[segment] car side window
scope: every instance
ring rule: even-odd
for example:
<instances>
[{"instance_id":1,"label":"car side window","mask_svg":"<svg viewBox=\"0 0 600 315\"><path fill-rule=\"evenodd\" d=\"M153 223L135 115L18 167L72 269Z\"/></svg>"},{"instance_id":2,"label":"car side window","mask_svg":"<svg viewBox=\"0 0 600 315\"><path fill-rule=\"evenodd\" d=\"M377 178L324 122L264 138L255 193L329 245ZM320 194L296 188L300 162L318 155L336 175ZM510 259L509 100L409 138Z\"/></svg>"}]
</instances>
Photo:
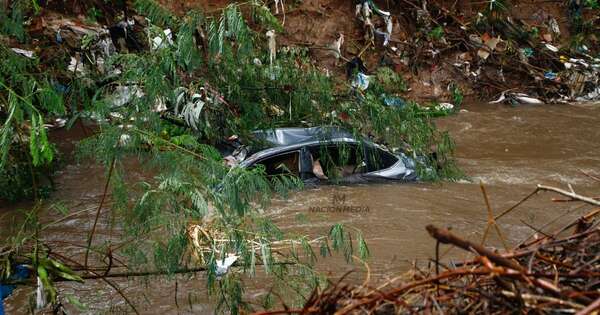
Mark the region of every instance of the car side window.
<instances>
[{"instance_id":1,"label":"car side window","mask_svg":"<svg viewBox=\"0 0 600 315\"><path fill-rule=\"evenodd\" d=\"M300 155L300 151L293 151L275 155L277 156L271 156L257 162L256 165L260 164L264 166L267 174L270 175L290 175L299 176L300 172L299 159Z\"/></svg>"},{"instance_id":2,"label":"car side window","mask_svg":"<svg viewBox=\"0 0 600 315\"><path fill-rule=\"evenodd\" d=\"M362 152L361 153L357 145L352 143L336 143L334 144L321 144L310 146L308 149L312 163L312 170L315 176L321 179L330 179L330 180L342 178L365 172Z\"/></svg>"}]
</instances>

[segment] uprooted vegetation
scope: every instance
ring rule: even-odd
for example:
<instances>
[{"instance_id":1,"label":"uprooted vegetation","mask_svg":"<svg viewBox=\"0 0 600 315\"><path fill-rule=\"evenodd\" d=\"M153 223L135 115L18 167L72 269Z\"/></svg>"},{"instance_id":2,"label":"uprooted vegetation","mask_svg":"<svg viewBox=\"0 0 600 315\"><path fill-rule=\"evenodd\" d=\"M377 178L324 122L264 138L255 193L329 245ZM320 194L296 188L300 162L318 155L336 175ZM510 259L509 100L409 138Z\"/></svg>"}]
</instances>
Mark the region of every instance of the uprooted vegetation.
<instances>
[{"instance_id":1,"label":"uprooted vegetation","mask_svg":"<svg viewBox=\"0 0 600 315\"><path fill-rule=\"evenodd\" d=\"M262 34L270 29L281 30L279 22L263 4L230 5L221 16L204 15L194 11L179 19L151 1L137 1L134 8L149 18L132 15L125 21L103 27L89 22L64 17L44 8L37 14L36 9L23 4L26 17L17 14L17 0L4 26L10 36L3 39L3 70L7 73L2 114L5 119L2 148L4 157L17 156L29 144L32 156L42 151L44 159L31 161L34 168L49 164L53 157L51 145L45 141L44 123L54 124L54 118L69 118L68 125L102 119L109 128L120 128L124 138L133 137L132 143L139 138L124 129L142 124L156 134L168 139L192 133L200 142L214 145L232 135L247 136L251 130L285 126L338 125L385 143L391 148L407 149L426 156L434 148L448 167L434 177L457 176L450 158L452 146L446 135L436 132L429 118L431 114L412 103L401 100L404 110L384 105L402 86L402 79L392 71L382 72L367 92L351 91L344 82L328 77L314 66L307 49L290 46L277 49L272 63ZM29 28L15 29L20 19L28 22ZM33 181L42 175L34 172ZM3 196L14 200L20 196ZM449 144L436 147L437 142ZM8 115L14 108L16 115ZM10 138L9 133L19 134Z\"/></svg>"},{"instance_id":2,"label":"uprooted vegetation","mask_svg":"<svg viewBox=\"0 0 600 315\"><path fill-rule=\"evenodd\" d=\"M435 149L436 159L422 159L422 168L430 178L452 178L459 174L452 158L453 144L447 134L437 131L431 117L447 111L423 108L412 102L402 100L402 106L387 105L402 81L393 71L384 70L371 83L372 89L359 90L326 75L313 65L305 48L281 47L274 52L266 47L268 30L282 30L278 20L262 2L233 4L210 14L194 11L178 18L151 0L138 0L110 25L98 25L99 18L82 20L29 1L14 1L2 9L0 116L3 122L0 146L2 178L22 174L21 182L1 182L8 187L31 186L30 191L2 189L4 199L33 198L40 203L26 213L26 220L0 247L0 280L11 283L32 284L31 278L15 279L17 266L24 266L38 282L38 308L49 302L56 307L69 302L56 290L55 282L101 279L121 294L133 311L137 308L109 277L205 271L208 290L221 301L216 308L234 313L252 309L243 299L242 273L228 272L232 264L244 274L253 275L259 265L273 279L274 285L284 291L309 292L324 281L313 269L317 246L324 257L340 251L349 262L354 257L367 258L368 249L360 231L335 224L324 237L313 239L281 232L262 212L273 193L283 194L302 185L297 178L286 176L266 176L264 168L228 168L215 146L231 136L251 137L251 131L281 126L340 126L408 154L427 156ZM78 144L77 157L106 165L107 179L85 243L83 257L71 258L43 235L46 228L62 222L62 218L44 226L38 220L42 198L40 191L57 159L57 153L47 134L64 126L80 125L89 135ZM110 197L110 221L115 231L110 241L100 244L95 238L98 221ZM127 163L137 159L153 176L141 182L127 171ZM52 208L65 218L73 214L59 204ZM290 296L291 302L301 303L300 296ZM111 8L102 15L122 13ZM87 10L107 8L88 4Z\"/></svg>"}]
</instances>

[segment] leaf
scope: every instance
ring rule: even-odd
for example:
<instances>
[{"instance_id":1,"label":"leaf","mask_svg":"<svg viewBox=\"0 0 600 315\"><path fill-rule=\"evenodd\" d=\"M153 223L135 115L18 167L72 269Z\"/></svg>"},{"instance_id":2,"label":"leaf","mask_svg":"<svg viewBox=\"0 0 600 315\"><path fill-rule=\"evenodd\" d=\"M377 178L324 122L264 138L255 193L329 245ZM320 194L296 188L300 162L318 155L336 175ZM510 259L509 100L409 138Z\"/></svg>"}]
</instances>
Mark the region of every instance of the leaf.
<instances>
[{"instance_id":1,"label":"leaf","mask_svg":"<svg viewBox=\"0 0 600 315\"><path fill-rule=\"evenodd\" d=\"M68 273L61 271L54 271L53 273L62 278L67 280L79 282L79 283L83 283L84 281L80 276L74 273Z\"/></svg>"},{"instance_id":2,"label":"leaf","mask_svg":"<svg viewBox=\"0 0 600 315\"><path fill-rule=\"evenodd\" d=\"M173 18L170 12L163 8L160 4L153 0L135 0L134 5L138 13L146 16L153 24L165 27L171 26L173 22Z\"/></svg>"},{"instance_id":3,"label":"leaf","mask_svg":"<svg viewBox=\"0 0 600 315\"><path fill-rule=\"evenodd\" d=\"M369 259L370 253L369 249L363 237L362 233L358 233L357 238L358 247L358 251L359 257L363 260Z\"/></svg>"},{"instance_id":4,"label":"leaf","mask_svg":"<svg viewBox=\"0 0 600 315\"><path fill-rule=\"evenodd\" d=\"M266 243L261 242L260 246L261 248L261 254L264 267L265 271L265 273L269 274L271 269L270 262L270 249L268 244Z\"/></svg>"},{"instance_id":5,"label":"leaf","mask_svg":"<svg viewBox=\"0 0 600 315\"><path fill-rule=\"evenodd\" d=\"M343 248L344 242L344 234L343 225L341 224L335 224L330 230L329 236L332 242L332 248L337 251Z\"/></svg>"},{"instance_id":6,"label":"leaf","mask_svg":"<svg viewBox=\"0 0 600 315\"><path fill-rule=\"evenodd\" d=\"M54 287L52 282L49 277L46 269L43 265L39 264L37 268L37 274L44 287L44 291L49 297L51 303L55 303L56 301L56 290Z\"/></svg>"},{"instance_id":7,"label":"leaf","mask_svg":"<svg viewBox=\"0 0 600 315\"><path fill-rule=\"evenodd\" d=\"M89 309L87 305L82 303L76 296L70 294L66 294L65 296L69 304L70 304L76 307L79 311L83 312Z\"/></svg>"},{"instance_id":8,"label":"leaf","mask_svg":"<svg viewBox=\"0 0 600 315\"><path fill-rule=\"evenodd\" d=\"M331 255L331 253L327 240L323 240L320 244L320 253L322 257L332 256Z\"/></svg>"},{"instance_id":9,"label":"leaf","mask_svg":"<svg viewBox=\"0 0 600 315\"><path fill-rule=\"evenodd\" d=\"M65 206L65 204L59 201L59 202L54 203L51 207L52 208L59 212L61 215L65 216L69 213L69 209Z\"/></svg>"},{"instance_id":10,"label":"leaf","mask_svg":"<svg viewBox=\"0 0 600 315\"><path fill-rule=\"evenodd\" d=\"M312 265L316 260L316 256L312 247L308 241L306 237L302 237L301 240L301 244L305 253L309 258L309 261Z\"/></svg>"},{"instance_id":11,"label":"leaf","mask_svg":"<svg viewBox=\"0 0 600 315\"><path fill-rule=\"evenodd\" d=\"M83 283L83 279L72 270L68 267L60 262L54 259L48 258L40 258L40 262L45 268L47 270L51 273L68 280L75 281Z\"/></svg>"}]
</instances>

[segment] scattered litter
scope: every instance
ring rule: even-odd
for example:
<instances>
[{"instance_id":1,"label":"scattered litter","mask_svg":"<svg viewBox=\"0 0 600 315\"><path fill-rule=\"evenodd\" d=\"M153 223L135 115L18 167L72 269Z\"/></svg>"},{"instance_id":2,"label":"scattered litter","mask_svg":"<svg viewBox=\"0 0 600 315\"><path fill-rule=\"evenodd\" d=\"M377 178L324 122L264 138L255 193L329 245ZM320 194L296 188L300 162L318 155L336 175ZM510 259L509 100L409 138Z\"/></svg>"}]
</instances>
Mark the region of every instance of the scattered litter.
<instances>
[{"instance_id":1,"label":"scattered litter","mask_svg":"<svg viewBox=\"0 0 600 315\"><path fill-rule=\"evenodd\" d=\"M266 36L268 40L269 60L271 68L276 57L276 35L274 30L270 30L266 32Z\"/></svg>"},{"instance_id":2,"label":"scattered litter","mask_svg":"<svg viewBox=\"0 0 600 315\"><path fill-rule=\"evenodd\" d=\"M503 92L497 100L489 102L489 104L495 104L508 101L509 102L514 105L519 104L542 104L544 103L540 100L536 98L530 97L529 95L522 93L507 93Z\"/></svg>"},{"instance_id":3,"label":"scattered litter","mask_svg":"<svg viewBox=\"0 0 600 315\"><path fill-rule=\"evenodd\" d=\"M470 36L469 34L469 39L471 43L477 45L475 46L479 46L483 45L483 41L479 35L475 34L471 34Z\"/></svg>"},{"instance_id":4,"label":"scattered litter","mask_svg":"<svg viewBox=\"0 0 600 315\"><path fill-rule=\"evenodd\" d=\"M281 6L282 12L285 16L285 7L284 0L274 0L275 8L275 14L279 14L279 6Z\"/></svg>"},{"instance_id":5,"label":"scattered litter","mask_svg":"<svg viewBox=\"0 0 600 315\"><path fill-rule=\"evenodd\" d=\"M546 45L545 43L545 47L549 50L553 52L558 52L559 50L559 48L557 47L547 43Z\"/></svg>"},{"instance_id":6,"label":"scattered litter","mask_svg":"<svg viewBox=\"0 0 600 315\"><path fill-rule=\"evenodd\" d=\"M349 61L346 65L346 72L347 78L351 78L356 74L354 73L362 72L364 72L363 73L368 71L361 58L359 57L354 57L353 59Z\"/></svg>"},{"instance_id":7,"label":"scattered litter","mask_svg":"<svg viewBox=\"0 0 600 315\"><path fill-rule=\"evenodd\" d=\"M118 143L120 147L124 147L128 145L129 144L131 140L131 136L129 134L125 133L124 133L120 135Z\"/></svg>"},{"instance_id":8,"label":"scattered litter","mask_svg":"<svg viewBox=\"0 0 600 315\"><path fill-rule=\"evenodd\" d=\"M449 103L439 103L435 102L427 106L419 106L419 109L420 107L422 113L428 115L426 116L435 117L439 117L446 116L453 112L455 107L453 104Z\"/></svg>"},{"instance_id":9,"label":"scattered litter","mask_svg":"<svg viewBox=\"0 0 600 315\"><path fill-rule=\"evenodd\" d=\"M532 57L534 53L532 48L527 47L525 48L521 48L518 50L519 54L519 58L521 62L526 63L528 63L530 57Z\"/></svg>"},{"instance_id":10,"label":"scattered litter","mask_svg":"<svg viewBox=\"0 0 600 315\"><path fill-rule=\"evenodd\" d=\"M63 118L56 118L52 123L48 123L43 125L45 128L50 129L56 129L64 127L66 124L67 120Z\"/></svg>"},{"instance_id":11,"label":"scattered litter","mask_svg":"<svg viewBox=\"0 0 600 315\"><path fill-rule=\"evenodd\" d=\"M502 41L499 37L494 37L496 38L491 38L486 41L485 40L485 45L492 51L494 51L499 43L503 42Z\"/></svg>"},{"instance_id":12,"label":"scattered litter","mask_svg":"<svg viewBox=\"0 0 600 315\"><path fill-rule=\"evenodd\" d=\"M545 33L541 35L543 40L546 42L552 42L553 39L551 34L547 33Z\"/></svg>"},{"instance_id":13,"label":"scattered litter","mask_svg":"<svg viewBox=\"0 0 600 315\"><path fill-rule=\"evenodd\" d=\"M11 267L15 271L11 275L7 280L12 281L23 281L27 279L30 275L30 271L26 265L18 264L20 265L12 266ZM0 282L0 315L4 315L4 299L8 298L13 292L16 288L16 285L12 284L4 284Z\"/></svg>"},{"instance_id":14,"label":"scattered litter","mask_svg":"<svg viewBox=\"0 0 600 315\"><path fill-rule=\"evenodd\" d=\"M453 110L455 106L453 104L449 103L440 103L434 107L435 110L444 111L451 111Z\"/></svg>"},{"instance_id":15,"label":"scattered litter","mask_svg":"<svg viewBox=\"0 0 600 315\"><path fill-rule=\"evenodd\" d=\"M594 90L582 96L576 98L575 100L578 101L586 101L599 100L600 98L600 86L597 86Z\"/></svg>"},{"instance_id":16,"label":"scattered litter","mask_svg":"<svg viewBox=\"0 0 600 315\"><path fill-rule=\"evenodd\" d=\"M153 111L158 113L163 112L164 112L167 110L167 106L165 101L163 97L159 97L156 102L155 107L154 105Z\"/></svg>"},{"instance_id":17,"label":"scattered litter","mask_svg":"<svg viewBox=\"0 0 600 315\"><path fill-rule=\"evenodd\" d=\"M393 20L391 16L387 15L388 16L384 16L383 18L385 22L386 27L386 31L389 37L391 38L393 30Z\"/></svg>"},{"instance_id":18,"label":"scattered litter","mask_svg":"<svg viewBox=\"0 0 600 315\"><path fill-rule=\"evenodd\" d=\"M557 74L554 72L550 71L546 71L544 74L544 77L549 80L556 80L557 78Z\"/></svg>"},{"instance_id":19,"label":"scattered litter","mask_svg":"<svg viewBox=\"0 0 600 315\"><path fill-rule=\"evenodd\" d=\"M36 310L39 310L43 308L47 305L47 302L46 295L43 283L40 278L39 276L35 278L37 278L36 297Z\"/></svg>"},{"instance_id":20,"label":"scattered litter","mask_svg":"<svg viewBox=\"0 0 600 315\"><path fill-rule=\"evenodd\" d=\"M60 44L63 43L63 39L61 35L61 31L63 30L59 29L56 33L55 35L55 39L56 43Z\"/></svg>"},{"instance_id":21,"label":"scattered litter","mask_svg":"<svg viewBox=\"0 0 600 315\"><path fill-rule=\"evenodd\" d=\"M154 37L152 41L152 46L153 50L157 50L160 49L173 45L172 32L170 29L165 29L161 35L159 36ZM165 42L166 39L166 44Z\"/></svg>"},{"instance_id":22,"label":"scattered litter","mask_svg":"<svg viewBox=\"0 0 600 315\"><path fill-rule=\"evenodd\" d=\"M187 125L191 127L195 130L199 130L201 119L201 114L205 104L200 94L193 94L190 101L183 106L182 115Z\"/></svg>"},{"instance_id":23,"label":"scattered litter","mask_svg":"<svg viewBox=\"0 0 600 315\"><path fill-rule=\"evenodd\" d=\"M114 108L120 107L129 103L135 98L140 98L145 95L143 91L136 85L132 85L130 86L117 86L114 91L111 98L112 106Z\"/></svg>"},{"instance_id":24,"label":"scattered litter","mask_svg":"<svg viewBox=\"0 0 600 315\"><path fill-rule=\"evenodd\" d=\"M555 36L560 36L561 34L559 25L557 21L554 17L550 17L548 21L548 27Z\"/></svg>"},{"instance_id":25,"label":"scattered litter","mask_svg":"<svg viewBox=\"0 0 600 315\"><path fill-rule=\"evenodd\" d=\"M221 260L217 260L216 263L215 275L219 278L223 276L227 273L229 269L235 262L240 257L233 254L228 254L228 257L225 258Z\"/></svg>"},{"instance_id":26,"label":"scattered litter","mask_svg":"<svg viewBox=\"0 0 600 315\"><path fill-rule=\"evenodd\" d=\"M488 50L482 48L478 50L477 54L481 59L485 60L489 57L490 53Z\"/></svg>"},{"instance_id":27,"label":"scattered litter","mask_svg":"<svg viewBox=\"0 0 600 315\"><path fill-rule=\"evenodd\" d=\"M386 106L391 106L395 107L402 108L406 106L406 101L403 99L399 97L395 96L390 96L382 95L383 101Z\"/></svg>"},{"instance_id":28,"label":"scattered litter","mask_svg":"<svg viewBox=\"0 0 600 315\"><path fill-rule=\"evenodd\" d=\"M225 157L224 158L226 165L230 167L236 166L241 162L247 158L249 152L247 147L242 145L241 145L235 149L231 154Z\"/></svg>"},{"instance_id":29,"label":"scattered litter","mask_svg":"<svg viewBox=\"0 0 600 315\"><path fill-rule=\"evenodd\" d=\"M344 42L344 37L343 33L338 33L336 40L334 41L330 47L332 50L333 54L337 61L342 55L341 50L341 48Z\"/></svg>"},{"instance_id":30,"label":"scattered litter","mask_svg":"<svg viewBox=\"0 0 600 315\"><path fill-rule=\"evenodd\" d=\"M374 33L377 37L378 38L382 39L382 44L384 47L388 46L390 39L390 35L386 32L379 30L381 29L376 29L375 28Z\"/></svg>"},{"instance_id":31,"label":"scattered litter","mask_svg":"<svg viewBox=\"0 0 600 315\"><path fill-rule=\"evenodd\" d=\"M87 73L86 72L85 67L78 57L71 57L70 63L68 66L68 71L73 72L77 72L81 74Z\"/></svg>"},{"instance_id":32,"label":"scattered litter","mask_svg":"<svg viewBox=\"0 0 600 315\"><path fill-rule=\"evenodd\" d=\"M25 50L18 48L11 48L12 51L18 54L26 57L32 59L34 58L34 52L29 50Z\"/></svg>"},{"instance_id":33,"label":"scattered litter","mask_svg":"<svg viewBox=\"0 0 600 315\"><path fill-rule=\"evenodd\" d=\"M82 44L84 37L92 38L96 38L109 33L108 29L101 27L97 27L89 25L85 25L77 21L66 18L56 18L54 19L48 19L46 29L52 32L54 41L59 44L63 44L73 49L79 49Z\"/></svg>"},{"instance_id":34,"label":"scattered litter","mask_svg":"<svg viewBox=\"0 0 600 315\"><path fill-rule=\"evenodd\" d=\"M361 72L360 72L356 75L355 79L352 83L352 87L356 88L361 91L362 91L366 90L369 86L371 77Z\"/></svg>"}]
</instances>

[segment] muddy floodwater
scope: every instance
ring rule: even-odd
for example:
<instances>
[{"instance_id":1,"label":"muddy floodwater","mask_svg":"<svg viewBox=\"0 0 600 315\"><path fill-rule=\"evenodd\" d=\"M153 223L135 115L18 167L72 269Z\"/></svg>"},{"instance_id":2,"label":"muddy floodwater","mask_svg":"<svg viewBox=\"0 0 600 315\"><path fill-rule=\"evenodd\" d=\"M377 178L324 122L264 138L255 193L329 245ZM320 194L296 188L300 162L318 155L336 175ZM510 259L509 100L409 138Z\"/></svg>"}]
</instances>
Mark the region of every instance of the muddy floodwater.
<instances>
[{"instance_id":1,"label":"muddy floodwater","mask_svg":"<svg viewBox=\"0 0 600 315\"><path fill-rule=\"evenodd\" d=\"M553 105L512 107L483 104L466 105L459 114L436 120L439 127L450 132L457 144L456 156L460 165L470 179L458 182L398 184L339 187L329 186L301 191L273 202L269 214L285 230L304 235L315 236L326 233L333 222L340 222L363 230L372 256L368 262L373 283L384 281L405 272L415 260L425 263L434 253L434 243L423 228L428 224L451 228L456 233L472 240L480 240L486 223L486 210L479 184L485 183L494 213L500 213L534 190L537 183L566 187L569 183L577 192L597 196L600 191L600 182L594 181L583 173L600 174L600 105ZM169 314L204 313L213 309L215 302L206 298L205 279L201 273L174 279L156 278L141 280L113 279L143 314ZM534 232L530 226L539 228L550 222L545 228L551 229L590 209L577 203L551 202L551 193L541 193L499 221L500 228L510 244L514 245ZM78 165L73 162L66 164L56 177L58 188L52 200L61 200L74 212L97 207L104 184L104 168L93 165ZM100 281L88 281L84 284L60 284L61 292L78 297L88 308L84 313L111 313L128 311L126 304L112 288ZM74 216L46 232L45 238L65 245L75 255L82 253L76 244L84 244L93 218L91 211ZM362 281L365 274L362 264L348 265L339 256L322 260L317 267L334 278L353 268L357 270L352 279ZM25 312L32 289L21 288L5 302L7 314L20 314ZM265 294L258 275L246 292L250 299ZM97 242L108 240L110 233L107 220L101 220ZM2 209L0 215L4 214L0 228L6 231L11 215L17 213L16 209ZM332 204L344 204L346 212L328 212ZM43 222L50 222L59 216L49 210L43 217ZM487 244L501 246L499 238L493 233ZM449 251L447 259L464 257L464 253ZM65 137L63 145L67 145L71 138Z\"/></svg>"}]
</instances>

